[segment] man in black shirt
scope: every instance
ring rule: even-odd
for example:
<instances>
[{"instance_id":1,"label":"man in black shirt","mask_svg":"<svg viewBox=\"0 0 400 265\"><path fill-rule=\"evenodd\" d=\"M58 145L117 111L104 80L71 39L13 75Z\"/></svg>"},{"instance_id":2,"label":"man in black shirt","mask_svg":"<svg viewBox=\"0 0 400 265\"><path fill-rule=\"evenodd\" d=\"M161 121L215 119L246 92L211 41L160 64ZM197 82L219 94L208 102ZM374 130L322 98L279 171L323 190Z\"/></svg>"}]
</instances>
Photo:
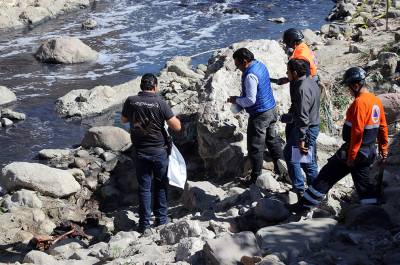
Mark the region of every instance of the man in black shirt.
<instances>
[{"instance_id":1,"label":"man in black shirt","mask_svg":"<svg viewBox=\"0 0 400 265\"><path fill-rule=\"evenodd\" d=\"M155 226L161 225L167 223L167 212L168 208L167 199L167 194L168 182L167 173L169 161L167 152L166 137L164 131L165 121L172 130L177 131L181 129L180 121L174 115L168 104L155 93L158 91L158 85L157 78L152 74L146 74L142 77L140 86L142 91L137 94L139 95L129 97L124 104L121 117L121 123L130 123L130 129L131 139L136 151L136 171L139 187L139 231L145 234L151 233L150 227L152 187L152 177L154 177L153 184L153 193L155 222Z\"/></svg>"}]
</instances>

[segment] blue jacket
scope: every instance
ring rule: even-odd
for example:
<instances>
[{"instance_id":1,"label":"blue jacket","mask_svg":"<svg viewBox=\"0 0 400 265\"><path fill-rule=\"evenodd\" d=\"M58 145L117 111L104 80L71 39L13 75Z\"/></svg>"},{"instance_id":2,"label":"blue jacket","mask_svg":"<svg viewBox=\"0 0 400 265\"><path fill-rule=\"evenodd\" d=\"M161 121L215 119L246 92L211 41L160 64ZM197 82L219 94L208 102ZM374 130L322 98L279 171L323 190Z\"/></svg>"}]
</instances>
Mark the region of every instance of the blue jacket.
<instances>
[{"instance_id":1,"label":"blue jacket","mask_svg":"<svg viewBox=\"0 0 400 265\"><path fill-rule=\"evenodd\" d=\"M245 97L246 89L244 85L244 81L248 74L254 74L258 79L258 84L255 104L244 109L250 114L254 114L264 112L268 110L273 109L276 105L271 86L269 74L268 70L264 64L260 61L254 60L250 65L245 71L242 76L242 96Z\"/></svg>"}]
</instances>

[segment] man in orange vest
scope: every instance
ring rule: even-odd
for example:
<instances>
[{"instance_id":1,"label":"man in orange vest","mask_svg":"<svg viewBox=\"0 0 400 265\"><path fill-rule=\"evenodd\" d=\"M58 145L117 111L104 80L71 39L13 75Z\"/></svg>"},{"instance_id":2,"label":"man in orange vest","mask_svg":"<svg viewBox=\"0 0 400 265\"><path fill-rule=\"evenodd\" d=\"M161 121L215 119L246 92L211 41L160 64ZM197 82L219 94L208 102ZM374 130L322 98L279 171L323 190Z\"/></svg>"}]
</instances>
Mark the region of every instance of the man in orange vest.
<instances>
[{"instance_id":1,"label":"man in orange vest","mask_svg":"<svg viewBox=\"0 0 400 265\"><path fill-rule=\"evenodd\" d=\"M304 36L300 30L294 28L290 28L284 32L283 37L283 41L288 49L293 51L289 57L289 59L296 59L305 60L309 62L310 69L308 70L310 71L307 75L312 77L316 82L318 79L317 73L316 60L314 54L304 41L303 43ZM286 84L290 81L286 78L280 78L275 82L280 85Z\"/></svg>"},{"instance_id":2,"label":"man in orange vest","mask_svg":"<svg viewBox=\"0 0 400 265\"><path fill-rule=\"evenodd\" d=\"M371 164L376 160L376 142L378 143L379 151L381 158L381 163L385 163L388 153L388 130L384 110L380 99L368 91L365 85L366 72L361 68L357 67L352 67L344 73L343 83L348 86L355 99L347 111L345 123L343 127L342 137L345 142L337 152L329 159L327 164L323 167L311 186L309 186L303 196L297 204L291 206L292 210L297 213L303 213L308 211L319 204L333 185L348 174L351 173L361 204L377 204L378 202L380 188L377 181L373 176L369 176Z\"/></svg>"}]
</instances>

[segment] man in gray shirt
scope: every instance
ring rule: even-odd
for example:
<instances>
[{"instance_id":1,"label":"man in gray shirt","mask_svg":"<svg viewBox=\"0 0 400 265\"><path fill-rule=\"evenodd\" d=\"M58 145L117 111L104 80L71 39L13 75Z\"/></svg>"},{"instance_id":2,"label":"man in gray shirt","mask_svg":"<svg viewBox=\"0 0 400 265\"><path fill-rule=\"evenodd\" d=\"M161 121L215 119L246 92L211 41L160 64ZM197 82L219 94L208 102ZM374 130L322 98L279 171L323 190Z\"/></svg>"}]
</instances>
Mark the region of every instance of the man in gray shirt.
<instances>
[{"instance_id":1,"label":"man in gray shirt","mask_svg":"<svg viewBox=\"0 0 400 265\"><path fill-rule=\"evenodd\" d=\"M290 83L291 106L287 116L292 118L288 120L285 131L286 135L286 145L284 149L284 154L288 169L289 176L292 182L293 189L300 197L304 192L305 187L304 178L301 169L305 172L307 180L307 184L311 185L313 181L318 175L318 171L316 147L316 142L319 132L320 118L319 114L320 100L320 90L316 82L307 75L309 64L306 60L296 59L291 59L288 63L288 70L287 72ZM293 148L298 148L301 154L306 154L310 151L312 156L310 163L301 163L292 159Z\"/></svg>"}]
</instances>

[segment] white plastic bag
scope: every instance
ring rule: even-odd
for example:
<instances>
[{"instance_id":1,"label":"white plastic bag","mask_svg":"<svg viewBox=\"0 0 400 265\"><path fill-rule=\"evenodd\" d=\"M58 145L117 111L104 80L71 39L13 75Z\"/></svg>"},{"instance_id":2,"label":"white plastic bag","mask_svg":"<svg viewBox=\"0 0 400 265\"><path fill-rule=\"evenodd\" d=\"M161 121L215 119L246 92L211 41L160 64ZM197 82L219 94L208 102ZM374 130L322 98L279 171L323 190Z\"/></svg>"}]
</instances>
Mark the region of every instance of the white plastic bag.
<instances>
[{"instance_id":1,"label":"white plastic bag","mask_svg":"<svg viewBox=\"0 0 400 265\"><path fill-rule=\"evenodd\" d=\"M185 160L175 145L173 144L170 156L169 157L168 175L169 183L170 185L178 187L184 189L187 177L186 166Z\"/></svg>"}]
</instances>

